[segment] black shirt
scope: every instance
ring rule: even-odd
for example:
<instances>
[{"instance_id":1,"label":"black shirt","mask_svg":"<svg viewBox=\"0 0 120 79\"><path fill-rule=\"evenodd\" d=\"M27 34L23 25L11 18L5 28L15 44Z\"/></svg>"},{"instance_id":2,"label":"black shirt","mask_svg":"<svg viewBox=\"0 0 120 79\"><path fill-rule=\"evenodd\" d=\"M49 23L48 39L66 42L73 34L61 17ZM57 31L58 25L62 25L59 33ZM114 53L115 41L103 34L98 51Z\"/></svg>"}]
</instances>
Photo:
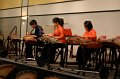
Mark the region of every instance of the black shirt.
<instances>
[{"instance_id":1,"label":"black shirt","mask_svg":"<svg viewBox=\"0 0 120 79\"><path fill-rule=\"evenodd\" d=\"M44 34L43 29L41 26L37 25L37 27L35 29L35 35L38 37L43 35Z\"/></svg>"}]
</instances>

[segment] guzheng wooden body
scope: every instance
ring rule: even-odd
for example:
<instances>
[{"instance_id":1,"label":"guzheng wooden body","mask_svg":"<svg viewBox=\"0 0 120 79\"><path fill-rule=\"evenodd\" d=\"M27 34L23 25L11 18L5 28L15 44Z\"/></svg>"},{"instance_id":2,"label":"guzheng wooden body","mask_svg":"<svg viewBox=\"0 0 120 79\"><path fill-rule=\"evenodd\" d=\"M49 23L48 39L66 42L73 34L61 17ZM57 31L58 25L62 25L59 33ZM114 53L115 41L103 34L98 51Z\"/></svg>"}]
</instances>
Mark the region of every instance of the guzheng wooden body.
<instances>
[{"instance_id":1,"label":"guzheng wooden body","mask_svg":"<svg viewBox=\"0 0 120 79\"><path fill-rule=\"evenodd\" d=\"M21 41L21 38L16 34L12 34L7 38L13 42L17 42Z\"/></svg>"},{"instance_id":2,"label":"guzheng wooden body","mask_svg":"<svg viewBox=\"0 0 120 79\"><path fill-rule=\"evenodd\" d=\"M67 44L80 45L87 48L99 48L103 45L98 41L85 40L85 39L81 37L76 36L74 37L68 37L66 41L68 42L66 42Z\"/></svg>"},{"instance_id":3,"label":"guzheng wooden body","mask_svg":"<svg viewBox=\"0 0 120 79\"><path fill-rule=\"evenodd\" d=\"M103 45L109 47L120 48L120 39L114 38L113 39L109 39L100 41Z\"/></svg>"},{"instance_id":4,"label":"guzheng wooden body","mask_svg":"<svg viewBox=\"0 0 120 79\"><path fill-rule=\"evenodd\" d=\"M120 48L120 39L114 38L113 41L114 44L117 44L115 46L118 48Z\"/></svg>"},{"instance_id":5,"label":"guzheng wooden body","mask_svg":"<svg viewBox=\"0 0 120 79\"><path fill-rule=\"evenodd\" d=\"M39 37L38 40L43 42L50 43L54 43L52 44L57 43L61 43L59 40L54 38L55 37L47 36L41 36L43 37Z\"/></svg>"},{"instance_id":6,"label":"guzheng wooden body","mask_svg":"<svg viewBox=\"0 0 120 79\"><path fill-rule=\"evenodd\" d=\"M33 35L27 35L23 37L23 41L26 43L28 43L33 44L37 42L36 38L35 37L37 36Z\"/></svg>"}]
</instances>

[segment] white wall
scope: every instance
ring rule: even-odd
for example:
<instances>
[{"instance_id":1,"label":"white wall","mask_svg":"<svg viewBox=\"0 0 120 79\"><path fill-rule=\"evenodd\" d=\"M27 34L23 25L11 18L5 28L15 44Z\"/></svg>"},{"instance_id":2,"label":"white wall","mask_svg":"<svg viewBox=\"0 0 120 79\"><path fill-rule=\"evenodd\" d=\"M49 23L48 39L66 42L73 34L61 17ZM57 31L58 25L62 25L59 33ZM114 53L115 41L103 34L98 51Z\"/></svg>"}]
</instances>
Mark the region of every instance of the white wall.
<instances>
[{"instance_id":1,"label":"white wall","mask_svg":"<svg viewBox=\"0 0 120 79\"><path fill-rule=\"evenodd\" d=\"M82 0L84 1L79 1L69 2L56 4L42 5L38 5L29 7L29 15L39 15L52 14L67 13L83 12L95 11L99 11L112 10L116 10L120 9L120 4L119 6L120 0Z\"/></svg>"},{"instance_id":2,"label":"white wall","mask_svg":"<svg viewBox=\"0 0 120 79\"><path fill-rule=\"evenodd\" d=\"M91 20L93 23L95 29L96 29L98 37L101 35L105 35L109 38L112 38L116 36L116 35L120 35L120 33L118 29L120 29L119 24L120 26L120 11L112 12L103 12L105 11L120 10L120 4L119 6L120 0L82 0L84 1L79 1L63 3L56 4L42 5L38 5L29 7L29 15L45 15L43 16L32 17L33 18L38 20L42 26L52 24L52 18L57 17L61 17L65 19L65 27L71 28L74 35L75 34L82 35L84 31L84 29L83 24L85 20ZM78 13L76 14L65 14L67 13ZM88 12L94 11L92 12L94 13L90 13ZM55 14L61 14L59 15L53 15ZM85 13L83 12L87 12L89 13ZM97 12L98 10L98 14ZM30 18L31 20L31 16Z\"/></svg>"},{"instance_id":3,"label":"white wall","mask_svg":"<svg viewBox=\"0 0 120 79\"><path fill-rule=\"evenodd\" d=\"M120 26L119 27L120 23L120 11L116 12L107 12L93 13L77 14L71 14L63 15L59 15L43 16L37 16L29 17L29 20L34 19L36 19L37 20L39 25L43 26L48 25L52 25L52 18L57 17L57 16L60 17L64 18L66 25L65 23L65 28L70 28L72 29L72 33L75 34L82 35L84 32L85 31L84 28L83 24L85 20L91 20L95 29L96 29L98 37L101 35L105 35L109 38L112 38L118 35L120 35L120 30L119 32Z\"/></svg>"},{"instance_id":4,"label":"white wall","mask_svg":"<svg viewBox=\"0 0 120 79\"><path fill-rule=\"evenodd\" d=\"M12 9L0 10L0 18L6 17L10 17L21 16L21 9L19 8L14 8L16 9Z\"/></svg>"},{"instance_id":5,"label":"white wall","mask_svg":"<svg viewBox=\"0 0 120 79\"><path fill-rule=\"evenodd\" d=\"M17 32L19 36L20 34L20 18L9 18L5 19L0 19L0 29L4 35L5 36L5 40L6 38L10 33L15 26L17 26ZM14 30L13 33L16 33L14 31L16 30Z\"/></svg>"}]
</instances>

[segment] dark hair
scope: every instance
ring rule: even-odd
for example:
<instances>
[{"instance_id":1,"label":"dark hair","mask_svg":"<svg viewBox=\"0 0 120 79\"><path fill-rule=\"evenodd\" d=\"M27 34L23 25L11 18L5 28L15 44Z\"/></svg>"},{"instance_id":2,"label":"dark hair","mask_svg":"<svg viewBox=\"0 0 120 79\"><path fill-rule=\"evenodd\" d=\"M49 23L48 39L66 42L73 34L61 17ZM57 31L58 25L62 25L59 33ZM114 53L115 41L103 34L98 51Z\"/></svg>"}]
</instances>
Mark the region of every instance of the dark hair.
<instances>
[{"instance_id":1,"label":"dark hair","mask_svg":"<svg viewBox=\"0 0 120 79\"><path fill-rule=\"evenodd\" d=\"M87 26L88 30L89 32L93 27L92 23L90 22L92 21L85 21L84 24L86 28Z\"/></svg>"},{"instance_id":2,"label":"dark hair","mask_svg":"<svg viewBox=\"0 0 120 79\"><path fill-rule=\"evenodd\" d=\"M57 17L53 18L52 22L55 23L61 24L60 21L61 20Z\"/></svg>"},{"instance_id":3,"label":"dark hair","mask_svg":"<svg viewBox=\"0 0 120 79\"><path fill-rule=\"evenodd\" d=\"M37 26L37 24L36 20L31 20L30 23L30 25L32 25L36 24Z\"/></svg>"},{"instance_id":4,"label":"dark hair","mask_svg":"<svg viewBox=\"0 0 120 79\"><path fill-rule=\"evenodd\" d=\"M60 25L63 26L64 26L64 19L63 18L59 18L60 22Z\"/></svg>"}]
</instances>

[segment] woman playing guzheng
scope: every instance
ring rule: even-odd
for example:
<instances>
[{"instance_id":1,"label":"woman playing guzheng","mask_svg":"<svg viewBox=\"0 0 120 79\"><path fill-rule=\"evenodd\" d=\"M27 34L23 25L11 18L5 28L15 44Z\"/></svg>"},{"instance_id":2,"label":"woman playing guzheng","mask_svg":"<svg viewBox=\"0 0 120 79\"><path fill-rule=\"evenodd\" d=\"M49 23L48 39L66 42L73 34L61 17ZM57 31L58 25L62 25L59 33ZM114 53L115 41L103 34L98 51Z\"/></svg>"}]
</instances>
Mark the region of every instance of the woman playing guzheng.
<instances>
[{"instance_id":1,"label":"woman playing guzheng","mask_svg":"<svg viewBox=\"0 0 120 79\"><path fill-rule=\"evenodd\" d=\"M81 67L79 68L84 67L86 66L89 59L91 55L91 50L89 49L85 49L83 52L83 49L81 45L78 47L77 53L76 57L77 56L76 60L80 66ZM92 25L91 21L85 21L84 24L85 31L82 38L86 39L84 40L92 41L96 41L97 36L96 33L95 29L93 29L93 25Z\"/></svg>"},{"instance_id":2,"label":"woman playing guzheng","mask_svg":"<svg viewBox=\"0 0 120 79\"><path fill-rule=\"evenodd\" d=\"M63 19L61 19L57 17L53 18L52 22L53 22L55 29L53 33L51 34L45 34L42 36L47 36L47 37L56 39L61 43L65 43L66 39L65 38L63 24L64 26L64 23ZM57 47L58 48L62 46L60 45L58 46L57 44L53 44L49 46L45 45L44 48L44 53L42 53L39 61L38 62L39 66L44 66L46 62L47 61L51 63L52 63L56 62L54 61ZM49 54L49 57L46 55ZM44 61L44 65L43 63Z\"/></svg>"},{"instance_id":3,"label":"woman playing guzheng","mask_svg":"<svg viewBox=\"0 0 120 79\"><path fill-rule=\"evenodd\" d=\"M53 19L52 21L55 27L55 29L53 33L51 34L44 34L44 36L50 36L55 38L59 40L60 42L65 43L66 39L65 41L64 30L63 25L64 23L62 19L60 18L56 18L58 17L54 18Z\"/></svg>"}]
</instances>

